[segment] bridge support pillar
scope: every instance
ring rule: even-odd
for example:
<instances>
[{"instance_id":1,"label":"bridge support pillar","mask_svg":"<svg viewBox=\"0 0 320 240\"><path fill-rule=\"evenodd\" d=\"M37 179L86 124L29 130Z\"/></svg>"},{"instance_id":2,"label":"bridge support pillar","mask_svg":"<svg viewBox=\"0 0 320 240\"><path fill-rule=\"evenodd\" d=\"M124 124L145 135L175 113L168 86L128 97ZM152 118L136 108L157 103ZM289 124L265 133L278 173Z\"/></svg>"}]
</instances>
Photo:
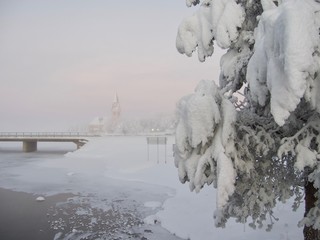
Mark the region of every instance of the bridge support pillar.
<instances>
[{"instance_id":1,"label":"bridge support pillar","mask_svg":"<svg viewBox=\"0 0 320 240\"><path fill-rule=\"evenodd\" d=\"M86 142L79 140L80 141L75 141L73 142L77 145L77 149L79 149L84 145L85 145Z\"/></svg>"},{"instance_id":2,"label":"bridge support pillar","mask_svg":"<svg viewBox=\"0 0 320 240\"><path fill-rule=\"evenodd\" d=\"M37 141L23 141L23 151L26 152L33 152L37 151Z\"/></svg>"}]
</instances>

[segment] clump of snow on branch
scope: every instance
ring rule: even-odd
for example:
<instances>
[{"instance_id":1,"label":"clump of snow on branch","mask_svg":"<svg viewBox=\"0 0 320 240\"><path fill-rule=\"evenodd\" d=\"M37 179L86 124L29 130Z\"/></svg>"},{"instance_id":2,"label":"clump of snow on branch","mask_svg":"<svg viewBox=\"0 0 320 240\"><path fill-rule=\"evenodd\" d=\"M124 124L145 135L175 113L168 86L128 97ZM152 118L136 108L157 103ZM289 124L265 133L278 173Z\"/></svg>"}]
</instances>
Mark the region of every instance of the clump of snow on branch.
<instances>
[{"instance_id":1,"label":"clump of snow on branch","mask_svg":"<svg viewBox=\"0 0 320 240\"><path fill-rule=\"evenodd\" d=\"M242 26L244 19L244 10L240 4L233 0L226 0L222 1L211 1L212 26L213 34L220 48L229 48L232 43L235 42L239 34L239 30Z\"/></svg>"},{"instance_id":2,"label":"clump of snow on branch","mask_svg":"<svg viewBox=\"0 0 320 240\"><path fill-rule=\"evenodd\" d=\"M198 55L199 61L203 62L207 56L211 56L213 52L213 44L212 40L213 36L211 31L210 20L210 9L207 5L203 4L197 13L190 17L185 19L180 26L178 32L176 43L177 50L181 53L185 53L187 56L191 56L194 51L198 48Z\"/></svg>"},{"instance_id":3,"label":"clump of snow on branch","mask_svg":"<svg viewBox=\"0 0 320 240\"><path fill-rule=\"evenodd\" d=\"M177 48L180 53L184 53L188 56L191 56L193 52L197 49L198 53L198 57L200 61L205 61L206 57L213 55L213 39L216 39L218 45L222 48L228 48L231 44L235 42L238 37L241 26L244 19L244 11L241 5L236 3L236 1L232 0L216 1L206 0L202 1L200 9L192 16L184 20L179 27L176 43ZM187 1L187 6L196 5L199 1Z\"/></svg>"},{"instance_id":4,"label":"clump of snow on branch","mask_svg":"<svg viewBox=\"0 0 320 240\"><path fill-rule=\"evenodd\" d=\"M305 1L295 0L285 2L278 7L264 12L261 16L259 24L255 32L256 36L255 52L249 62L247 76L250 88L252 98L262 106L266 105L268 97L270 96L271 112L278 125L282 126L300 102L304 96L309 101L315 98L313 95L318 92L318 81L316 81L316 71L319 67L319 24L313 20L316 19L317 9L320 10L320 5L312 1ZM313 101L314 107L318 108L320 102Z\"/></svg>"},{"instance_id":5,"label":"clump of snow on branch","mask_svg":"<svg viewBox=\"0 0 320 240\"><path fill-rule=\"evenodd\" d=\"M176 135L176 153L177 155L175 161L176 165L179 169L179 177L182 182L189 181L189 185L191 190L199 191L205 184L211 184L213 181L218 187L218 200L217 202L218 208L222 208L227 202L229 197L234 192L235 174L235 168L229 153L233 147L234 122L236 118L236 112L234 107L230 101L224 98L213 81L203 81L199 83L194 94L184 97L177 106L178 120Z\"/></svg>"},{"instance_id":6,"label":"clump of snow on branch","mask_svg":"<svg viewBox=\"0 0 320 240\"><path fill-rule=\"evenodd\" d=\"M295 135L288 137L283 138L280 143L280 146L277 152L278 157L280 158L285 155L292 154L296 157L295 168L300 171L303 171L306 166L311 168L315 167L320 156L318 153L320 152L320 135L319 137L320 127L319 123L320 119L316 116L313 116L312 120L308 123L299 131Z\"/></svg>"}]
</instances>

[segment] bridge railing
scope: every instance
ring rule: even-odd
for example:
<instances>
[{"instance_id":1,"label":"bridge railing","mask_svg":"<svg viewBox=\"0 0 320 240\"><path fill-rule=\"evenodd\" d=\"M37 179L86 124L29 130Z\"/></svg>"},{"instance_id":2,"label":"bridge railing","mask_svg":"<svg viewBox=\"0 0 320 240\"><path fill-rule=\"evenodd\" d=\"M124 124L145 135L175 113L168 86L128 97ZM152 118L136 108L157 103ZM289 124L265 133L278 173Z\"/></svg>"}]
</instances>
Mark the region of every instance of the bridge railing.
<instances>
[{"instance_id":1,"label":"bridge railing","mask_svg":"<svg viewBox=\"0 0 320 240\"><path fill-rule=\"evenodd\" d=\"M99 135L86 132L0 132L0 137L98 137Z\"/></svg>"}]
</instances>

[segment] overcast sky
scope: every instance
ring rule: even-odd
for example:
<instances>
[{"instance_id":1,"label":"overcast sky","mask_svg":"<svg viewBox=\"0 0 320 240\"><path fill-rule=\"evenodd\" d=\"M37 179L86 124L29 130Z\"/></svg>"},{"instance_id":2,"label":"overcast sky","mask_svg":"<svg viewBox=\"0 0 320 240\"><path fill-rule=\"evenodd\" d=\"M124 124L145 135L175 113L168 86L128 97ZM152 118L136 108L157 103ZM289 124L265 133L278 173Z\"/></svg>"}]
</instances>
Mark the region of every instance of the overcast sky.
<instances>
[{"instance_id":1,"label":"overcast sky","mask_svg":"<svg viewBox=\"0 0 320 240\"><path fill-rule=\"evenodd\" d=\"M217 78L219 66L219 55L215 55L205 63L198 62L196 55L190 58L178 53L175 47L175 41L178 26L184 17L191 15L196 10L187 8L184 0L124 0L120 1L108 0L0 0L0 99L0 131L64 131L76 126L88 123L96 116L107 116L111 114L111 106L115 91L119 95L123 118L135 118L156 116L162 114L173 114L176 102L183 96L192 92L199 80Z\"/></svg>"}]
</instances>

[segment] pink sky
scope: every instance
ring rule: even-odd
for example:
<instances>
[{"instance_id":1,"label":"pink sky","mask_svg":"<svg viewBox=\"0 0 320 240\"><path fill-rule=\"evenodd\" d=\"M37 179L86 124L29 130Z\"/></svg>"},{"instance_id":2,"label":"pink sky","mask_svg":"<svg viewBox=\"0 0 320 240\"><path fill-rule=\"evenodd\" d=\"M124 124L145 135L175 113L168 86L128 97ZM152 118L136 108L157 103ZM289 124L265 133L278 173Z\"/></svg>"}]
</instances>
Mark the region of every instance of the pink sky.
<instances>
[{"instance_id":1,"label":"pink sky","mask_svg":"<svg viewBox=\"0 0 320 240\"><path fill-rule=\"evenodd\" d=\"M91 0L49 1L31 0L5 0L0 2L0 71L1 93L0 110L1 120L0 131L64 131L75 126L87 124L96 116L109 116L114 93L118 93L124 118L150 117L162 114L173 114L176 102L183 96L193 91L200 79L217 79L219 68L219 53L204 63L198 62L196 55L190 58L179 54L175 48L175 41L177 28L182 19L191 14L195 9L187 9L183 0L166 0L162 1L150 0L127 1Z\"/></svg>"}]
</instances>

